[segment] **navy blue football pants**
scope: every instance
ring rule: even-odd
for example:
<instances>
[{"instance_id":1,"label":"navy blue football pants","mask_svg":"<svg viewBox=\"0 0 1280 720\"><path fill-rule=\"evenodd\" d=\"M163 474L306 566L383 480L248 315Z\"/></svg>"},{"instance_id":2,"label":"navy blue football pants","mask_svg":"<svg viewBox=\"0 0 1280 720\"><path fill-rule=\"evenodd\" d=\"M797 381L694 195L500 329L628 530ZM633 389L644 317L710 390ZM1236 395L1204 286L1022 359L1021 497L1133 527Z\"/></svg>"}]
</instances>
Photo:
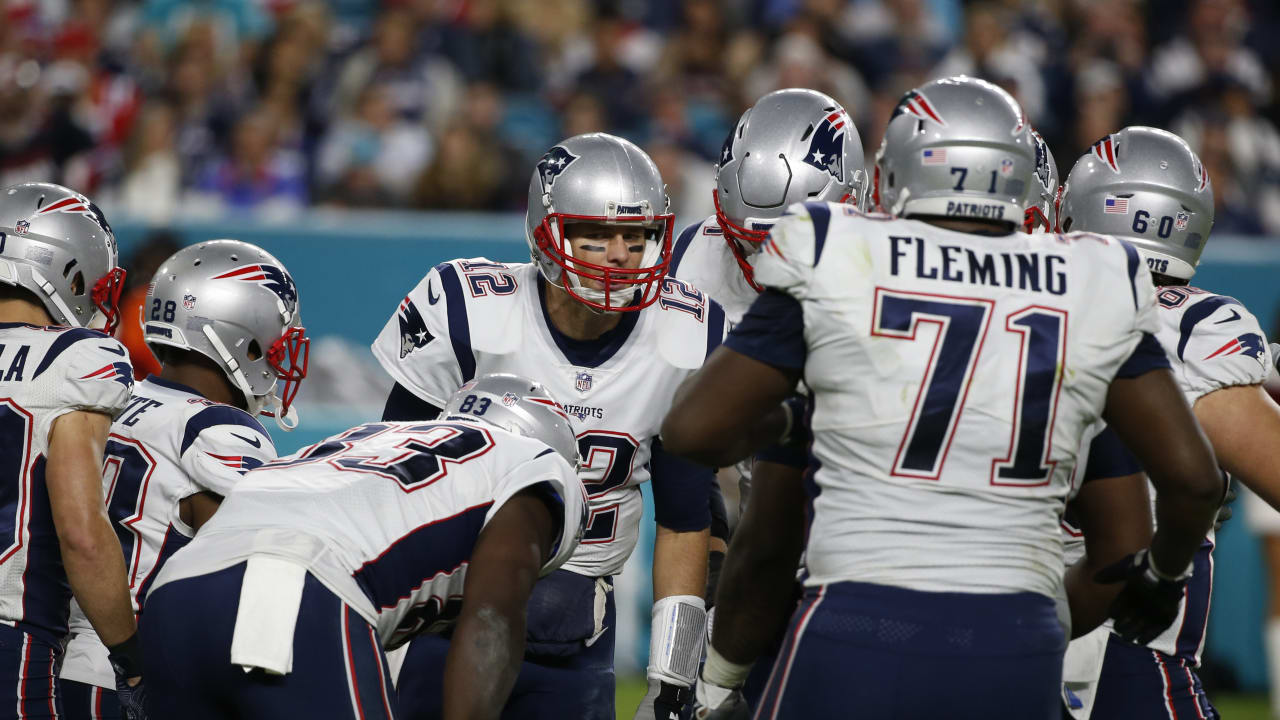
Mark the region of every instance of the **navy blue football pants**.
<instances>
[{"instance_id":1,"label":"navy blue football pants","mask_svg":"<svg viewBox=\"0 0 1280 720\"><path fill-rule=\"evenodd\" d=\"M1092 720L1167 720L1174 717L1183 720L1215 719L1221 717L1205 695L1198 677L1185 659L1168 655L1124 641L1113 634L1109 639L1091 716Z\"/></svg>"},{"instance_id":2,"label":"navy blue football pants","mask_svg":"<svg viewBox=\"0 0 1280 720\"><path fill-rule=\"evenodd\" d=\"M93 685L65 679L59 679L62 710L61 720L121 720L121 712L115 691L106 689Z\"/></svg>"},{"instance_id":3,"label":"navy blue football pants","mask_svg":"<svg viewBox=\"0 0 1280 720\"><path fill-rule=\"evenodd\" d=\"M882 720L991 719L995 708L998 716L1026 720L1059 720L1060 714L1059 690L1066 640L1050 598L1034 593L1001 594L929 593L851 581L808 589L795 613L755 715L756 720L862 717Z\"/></svg>"},{"instance_id":4,"label":"navy blue football pants","mask_svg":"<svg viewBox=\"0 0 1280 720\"><path fill-rule=\"evenodd\" d=\"M144 674L148 692L148 709L151 720L194 720L308 718L367 720L388 720L393 717L390 684L385 658L372 626L310 574L306 576L294 637L292 672L282 676L256 670L247 673L229 661L230 650L245 564L241 563L221 571L169 583L149 593L140 629L144 655Z\"/></svg>"},{"instance_id":5,"label":"navy blue football pants","mask_svg":"<svg viewBox=\"0 0 1280 720\"><path fill-rule=\"evenodd\" d=\"M0 720L16 718L48 718L61 717L61 682L56 676L56 666L62 648L26 632L7 625L0 625Z\"/></svg>"},{"instance_id":6,"label":"navy blue football pants","mask_svg":"<svg viewBox=\"0 0 1280 720\"><path fill-rule=\"evenodd\" d=\"M558 570L536 583L527 609L526 655L515 685L503 712L503 720L615 720L616 687L613 663L615 639L615 609L612 589L605 596L604 631L595 636L594 604L596 579ZM443 672L450 641L438 636L424 635L411 642L397 682L399 705L397 715L400 720L436 720L442 717Z\"/></svg>"}]
</instances>

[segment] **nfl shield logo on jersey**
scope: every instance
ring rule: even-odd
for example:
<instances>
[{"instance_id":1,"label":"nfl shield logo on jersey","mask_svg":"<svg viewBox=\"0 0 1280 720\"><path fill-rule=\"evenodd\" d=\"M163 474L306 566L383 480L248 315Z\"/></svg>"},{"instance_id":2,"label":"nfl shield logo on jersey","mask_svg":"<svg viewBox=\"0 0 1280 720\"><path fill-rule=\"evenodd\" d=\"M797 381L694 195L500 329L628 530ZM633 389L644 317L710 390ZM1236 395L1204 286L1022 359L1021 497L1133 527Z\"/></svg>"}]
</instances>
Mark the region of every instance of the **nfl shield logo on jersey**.
<instances>
[{"instance_id":1,"label":"nfl shield logo on jersey","mask_svg":"<svg viewBox=\"0 0 1280 720\"><path fill-rule=\"evenodd\" d=\"M593 382L593 377L590 373L584 372L578 372L575 377L575 388L581 393L585 393L591 390Z\"/></svg>"}]
</instances>

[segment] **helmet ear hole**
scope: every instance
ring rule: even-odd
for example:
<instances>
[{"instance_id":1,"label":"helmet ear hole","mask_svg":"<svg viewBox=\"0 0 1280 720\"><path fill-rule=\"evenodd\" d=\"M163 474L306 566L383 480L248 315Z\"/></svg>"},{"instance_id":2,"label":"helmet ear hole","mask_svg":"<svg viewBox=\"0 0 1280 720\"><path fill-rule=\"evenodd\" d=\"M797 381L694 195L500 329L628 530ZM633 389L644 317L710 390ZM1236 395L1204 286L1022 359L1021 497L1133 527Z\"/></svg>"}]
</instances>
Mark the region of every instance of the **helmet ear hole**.
<instances>
[{"instance_id":1,"label":"helmet ear hole","mask_svg":"<svg viewBox=\"0 0 1280 720\"><path fill-rule=\"evenodd\" d=\"M73 294L76 296L83 296L85 292L85 285L83 273L78 270L72 278L70 286Z\"/></svg>"},{"instance_id":2,"label":"helmet ear hole","mask_svg":"<svg viewBox=\"0 0 1280 720\"><path fill-rule=\"evenodd\" d=\"M1062 221L1061 226L1062 232L1069 232L1073 222L1073 217L1069 217Z\"/></svg>"},{"instance_id":3,"label":"helmet ear hole","mask_svg":"<svg viewBox=\"0 0 1280 720\"><path fill-rule=\"evenodd\" d=\"M255 361L263 357L260 345L256 339L250 341L247 351L248 360Z\"/></svg>"},{"instance_id":4,"label":"helmet ear hole","mask_svg":"<svg viewBox=\"0 0 1280 720\"><path fill-rule=\"evenodd\" d=\"M894 187L895 183L895 174L892 172L890 172L888 178L888 187Z\"/></svg>"}]
</instances>

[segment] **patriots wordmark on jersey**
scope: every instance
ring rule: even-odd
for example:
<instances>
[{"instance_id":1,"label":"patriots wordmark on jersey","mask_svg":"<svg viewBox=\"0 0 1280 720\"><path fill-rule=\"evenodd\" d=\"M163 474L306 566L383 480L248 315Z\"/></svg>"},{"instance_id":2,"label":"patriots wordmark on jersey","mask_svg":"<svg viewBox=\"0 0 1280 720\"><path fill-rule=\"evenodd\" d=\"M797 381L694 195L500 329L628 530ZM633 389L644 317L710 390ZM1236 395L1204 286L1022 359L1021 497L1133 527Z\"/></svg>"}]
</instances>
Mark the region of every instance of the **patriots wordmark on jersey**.
<instances>
[{"instance_id":1,"label":"patriots wordmark on jersey","mask_svg":"<svg viewBox=\"0 0 1280 720\"><path fill-rule=\"evenodd\" d=\"M543 443L483 424L458 422L372 423L354 428L249 472L182 554L166 564L155 583L155 589L179 579L216 572L257 555L274 556L303 567L376 629L380 642L390 650L416 634L448 628L460 610L469 558L480 532L500 508L519 491L544 484L563 502L555 554L542 568L543 575L560 566L572 554L585 514L585 495L568 462Z\"/></svg>"},{"instance_id":2,"label":"patriots wordmark on jersey","mask_svg":"<svg viewBox=\"0 0 1280 720\"><path fill-rule=\"evenodd\" d=\"M0 512L4 537L0 543L5 548L0 557L0 619L52 644L59 645L67 635L67 616L71 593L62 564L59 541L54 525L44 475L53 421L71 411L93 411L115 416L127 406L134 379L123 345L98 331L76 328L40 327L18 323L0 323L0 476L4 497Z\"/></svg>"},{"instance_id":3,"label":"patriots wordmark on jersey","mask_svg":"<svg viewBox=\"0 0 1280 720\"><path fill-rule=\"evenodd\" d=\"M1158 327L1154 287L1132 248L1112 238L1090 234L982 236L950 231L927 223L863 214L848 206L810 202L792 207L772 232L756 262L756 278L764 287L788 294L803 307L805 381L814 392L814 517L807 541L808 585L854 580L932 592L1009 593L1029 591L1056 598L1062 582L1062 545L1057 519L1068 496L1083 436L1100 416L1109 383Z\"/></svg>"},{"instance_id":4,"label":"patriots wordmark on jersey","mask_svg":"<svg viewBox=\"0 0 1280 720\"><path fill-rule=\"evenodd\" d=\"M275 448L269 434L257 420L238 408L209 401L192 389L152 375L136 385L129 403L113 424L105 449L103 488L109 517L124 550L129 584L135 612L140 612L146 595L165 561L192 539L194 531L181 518L178 503L196 493L209 492L225 498L245 472L276 458ZM106 651L83 612L73 601L70 623L71 634L59 677L113 690L116 682Z\"/></svg>"},{"instance_id":5,"label":"patriots wordmark on jersey","mask_svg":"<svg viewBox=\"0 0 1280 720\"><path fill-rule=\"evenodd\" d=\"M674 278L665 279L656 304L639 313L624 313L619 326L585 350L585 344L566 338L551 325L540 288L541 277L533 264L508 265L478 258L444 263L434 268L409 294L373 343L373 353L398 384L439 408L462 383L487 373L504 372L530 377L543 384L574 418L583 465L580 476L590 496L590 518L581 546L564 569L594 577L618 573L636 544L643 500L638 486L649 480L653 441L680 382L695 370L721 341L727 326L721 306L690 285ZM659 506L659 523L670 516ZM686 530L673 520L672 529Z\"/></svg>"}]
</instances>

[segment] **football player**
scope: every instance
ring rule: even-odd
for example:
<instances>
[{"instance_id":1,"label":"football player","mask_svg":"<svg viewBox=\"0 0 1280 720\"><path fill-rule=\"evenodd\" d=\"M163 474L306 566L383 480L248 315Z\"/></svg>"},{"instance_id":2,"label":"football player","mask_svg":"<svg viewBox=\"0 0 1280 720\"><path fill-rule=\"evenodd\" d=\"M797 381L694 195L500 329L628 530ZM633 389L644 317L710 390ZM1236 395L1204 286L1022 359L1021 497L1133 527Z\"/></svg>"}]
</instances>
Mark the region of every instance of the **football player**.
<instances>
[{"instance_id":1,"label":"football player","mask_svg":"<svg viewBox=\"0 0 1280 720\"><path fill-rule=\"evenodd\" d=\"M166 260L148 287L142 321L145 339L164 368L136 385L128 407L111 426L102 481L108 513L123 548L134 610L140 611L147 591L165 561L190 541L245 471L276 458L273 440L254 416L269 408L283 422L293 415L291 402L306 371L309 343L301 326L297 288L281 262L256 246L234 240L213 240L182 249ZM64 694L64 715L72 720L92 720L120 717L107 651L78 606L73 606L70 639L60 673Z\"/></svg>"},{"instance_id":2,"label":"football player","mask_svg":"<svg viewBox=\"0 0 1280 720\"><path fill-rule=\"evenodd\" d=\"M1179 387L1208 438L1223 469L1239 479L1275 508L1280 505L1280 411L1261 386L1271 367L1270 350L1255 316L1234 298L1188 286L1214 223L1213 185L1197 156L1179 136L1153 127L1128 127L1099 141L1075 164L1064 186L1061 209L1062 230L1113 234L1129 242L1150 269L1157 291L1157 336L1168 354ZM1141 647L1099 630L1104 642L1095 645L1102 666L1091 708L1093 718L1216 717L1195 673L1204 643L1212 583L1214 534L1210 529L1195 556L1194 569L1173 625ZM1086 704L1077 717L1088 717L1088 693L1079 693Z\"/></svg>"},{"instance_id":3,"label":"football player","mask_svg":"<svg viewBox=\"0 0 1280 720\"><path fill-rule=\"evenodd\" d=\"M670 273L706 292L724 307L731 324L739 323L761 290L754 280L753 262L770 227L790 204L807 200L860 203L867 186L861 140L856 127L840 103L820 92L792 87L768 93L747 109L727 136L716 167L714 195L715 214L684 229L675 240ZM739 464L739 518L745 518L753 471L778 475L773 483L797 482L809 459L801 447L781 445L762 449L754 458ZM713 522L708 603L713 602L716 580L727 541L727 525ZM753 701L763 689L765 669L761 668L747 685L746 696ZM713 519L722 509L712 502Z\"/></svg>"},{"instance_id":4,"label":"football player","mask_svg":"<svg viewBox=\"0 0 1280 720\"><path fill-rule=\"evenodd\" d=\"M688 702L701 650L709 523L708 500L713 471L670 456L654 438L678 386L719 345L726 328L724 310L695 287L667 276L673 219L662 179L649 157L630 142L604 133L572 137L552 147L540 160L530 180L526 232L533 263L509 265L480 258L450 261L436 266L404 300L374 343L373 352L395 381L383 419L432 418L455 388L478 374L501 371L526 375L546 385L575 418L591 515L580 549L563 567L535 589L530 605L527 658L505 713L517 718L614 718L615 697L613 664L615 628L612 576L620 571L636 544L642 505L640 484L651 481L658 525L653 564L654 603L649 674L653 681L648 710L663 718ZM448 644L426 636L410 645L398 683L403 718L438 717L442 671Z\"/></svg>"},{"instance_id":5,"label":"football player","mask_svg":"<svg viewBox=\"0 0 1280 720\"><path fill-rule=\"evenodd\" d=\"M443 677L445 714L452 718L495 718L515 679L525 640L525 608L533 583L565 562L577 546L585 516L585 493L574 472L579 456L568 416L541 385L521 377L495 374L467 383L447 401L440 422L366 423L247 473L192 542L164 566L146 600L142 637L152 689L149 708L159 717L197 720L232 717L263 720L290 717L366 720L397 717L384 652L416 634L456 627Z\"/></svg>"},{"instance_id":6,"label":"football player","mask_svg":"<svg viewBox=\"0 0 1280 720\"><path fill-rule=\"evenodd\" d=\"M104 643L113 668L109 682L139 709L141 664L123 557L104 506L102 487L103 452L112 419L125 408L134 380L124 347L110 337L118 319L117 305L124 278L113 233L100 210L85 197L62 186L32 182L0 190L0 401L0 486L3 490L4 552L0 557L0 688L0 718L57 718L62 706L55 668L62 653L72 595ZM103 320L108 335L89 326Z\"/></svg>"},{"instance_id":7,"label":"football player","mask_svg":"<svg viewBox=\"0 0 1280 720\"><path fill-rule=\"evenodd\" d=\"M835 717L852 707L874 717L969 717L1056 718L1066 634L1056 608L1063 588L1062 543L1057 524L1085 432L1103 416L1144 459L1158 485L1161 525L1149 549L1125 558L1104 575L1126 585L1112 608L1125 634L1144 638L1167 626L1192 557L1222 498L1223 483L1155 338L1155 292L1134 250L1114 238L1020 233L1038 157L1023 112L1008 92L983 81L961 77L934 81L904 96L888 125L877 159L876 201L892 215L864 215L852 207L814 202L793 206L772 230L755 265L755 278L766 290L719 350L686 386L664 422L662 436L672 451L712 464L738 459L759 441L787 430L783 402L802 374L812 393L813 459L807 481L806 595L796 612L757 712L757 717ZM787 574L736 567L739 544L795 544L805 533L805 497L794 492L764 508L779 532L736 534L722 579L717 622L702 679L722 690L737 686L785 610ZM700 687L703 715L723 704ZM848 667L861 668L857 682L848 682Z\"/></svg>"}]
</instances>

